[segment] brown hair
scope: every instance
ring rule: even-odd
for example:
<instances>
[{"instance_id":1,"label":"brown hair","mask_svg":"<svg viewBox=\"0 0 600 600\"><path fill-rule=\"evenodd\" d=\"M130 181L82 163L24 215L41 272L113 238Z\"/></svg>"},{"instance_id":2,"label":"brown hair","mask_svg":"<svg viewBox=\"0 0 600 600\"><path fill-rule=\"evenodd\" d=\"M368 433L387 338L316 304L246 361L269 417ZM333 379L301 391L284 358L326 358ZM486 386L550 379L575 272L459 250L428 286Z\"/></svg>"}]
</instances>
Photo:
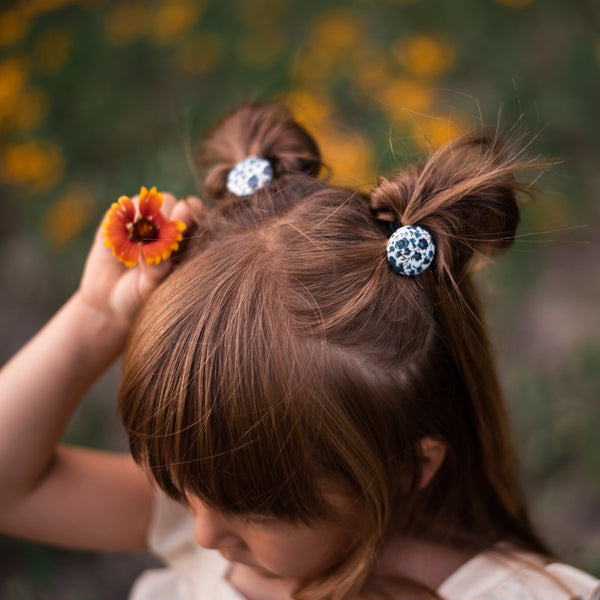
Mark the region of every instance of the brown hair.
<instances>
[{"instance_id":1,"label":"brown hair","mask_svg":"<svg viewBox=\"0 0 600 600\"><path fill-rule=\"evenodd\" d=\"M383 539L391 530L479 551L502 538L530 551L545 552L530 525L513 464L502 396L470 271L475 260L501 251L511 245L519 218L516 176L538 164L521 158L515 148L494 133L468 134L432 154L424 164L410 167L379 183L370 195L333 187L315 178L321 161L315 143L282 108L247 104L226 116L200 146L199 157L210 166L207 189L225 200L209 214L207 227L193 242L182 261L146 304L132 333L126 353L119 406L135 459L149 468L157 483L170 497L185 503L191 495L231 515L262 512L294 522L309 522L329 515L318 484L323 475L340 479L353 489L365 507L365 531L343 563L297 592L297 597L339 599L361 590ZM432 267L417 277L396 274L387 262L385 249L389 223L419 225L431 232L437 251ZM249 153L269 158L276 170L275 180L249 198L236 198L225 190L227 170ZM431 482L422 489L419 441L428 435L446 444L446 458Z\"/></svg>"}]
</instances>

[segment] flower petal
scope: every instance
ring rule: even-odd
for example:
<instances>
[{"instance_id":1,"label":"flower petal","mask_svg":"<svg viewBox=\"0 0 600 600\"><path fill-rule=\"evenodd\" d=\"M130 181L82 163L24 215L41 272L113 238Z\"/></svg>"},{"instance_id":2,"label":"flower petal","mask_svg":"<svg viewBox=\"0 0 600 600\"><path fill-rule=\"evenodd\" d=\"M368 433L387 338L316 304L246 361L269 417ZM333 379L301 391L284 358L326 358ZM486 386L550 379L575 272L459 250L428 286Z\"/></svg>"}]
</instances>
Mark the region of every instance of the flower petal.
<instances>
[{"instance_id":1,"label":"flower petal","mask_svg":"<svg viewBox=\"0 0 600 600\"><path fill-rule=\"evenodd\" d=\"M162 241L174 241L179 242L183 239L182 233L187 227L183 222L176 220L172 221L167 221L160 226L158 239Z\"/></svg>"},{"instance_id":2,"label":"flower petal","mask_svg":"<svg viewBox=\"0 0 600 600\"><path fill-rule=\"evenodd\" d=\"M113 203L106 215L103 225L103 230L105 239L108 245L112 247L112 242L119 243L122 237L129 237L128 230L128 225L132 223L135 218L135 207L128 197L122 196L117 203Z\"/></svg>"},{"instance_id":3,"label":"flower petal","mask_svg":"<svg viewBox=\"0 0 600 600\"><path fill-rule=\"evenodd\" d=\"M136 213L135 206L129 197L121 196L117 203L113 203L107 214L103 223L103 233L105 240L105 245L111 248L115 256L128 267L132 267L137 263L139 255L139 249L136 243L130 239L128 226L135 220Z\"/></svg>"},{"instance_id":4,"label":"flower petal","mask_svg":"<svg viewBox=\"0 0 600 600\"><path fill-rule=\"evenodd\" d=\"M134 204L132 200L127 196L123 196L125 195L119 197L118 201L111 206L111 208L117 210L121 213L123 218L130 222L134 221L136 214L136 209Z\"/></svg>"},{"instance_id":5,"label":"flower petal","mask_svg":"<svg viewBox=\"0 0 600 600\"><path fill-rule=\"evenodd\" d=\"M119 259L126 267L132 267L136 265L139 259L140 250L138 244L130 240L124 240L119 244L112 247L112 251L115 257Z\"/></svg>"},{"instance_id":6,"label":"flower petal","mask_svg":"<svg viewBox=\"0 0 600 600\"><path fill-rule=\"evenodd\" d=\"M140 212L143 217L151 219L155 219L160 213L163 202L163 194L158 192L156 187L151 188L150 192L142 193L147 188L143 187L141 192L140 192L139 207Z\"/></svg>"}]
</instances>

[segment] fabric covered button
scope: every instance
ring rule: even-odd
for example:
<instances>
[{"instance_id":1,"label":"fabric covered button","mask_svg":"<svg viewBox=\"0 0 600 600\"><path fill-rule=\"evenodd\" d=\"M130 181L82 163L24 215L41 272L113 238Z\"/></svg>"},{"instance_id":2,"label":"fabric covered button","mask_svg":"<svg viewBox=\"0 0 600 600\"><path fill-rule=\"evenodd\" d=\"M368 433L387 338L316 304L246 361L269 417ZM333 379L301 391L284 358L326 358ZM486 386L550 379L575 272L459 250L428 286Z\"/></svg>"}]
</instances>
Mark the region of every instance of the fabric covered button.
<instances>
[{"instance_id":1,"label":"fabric covered button","mask_svg":"<svg viewBox=\"0 0 600 600\"><path fill-rule=\"evenodd\" d=\"M229 191L237 196L247 196L252 194L257 190L268 184L273 178L273 170L269 161L263 158L255 156L251 156L237 163L230 171L227 178L227 187Z\"/></svg>"},{"instance_id":2,"label":"fabric covered button","mask_svg":"<svg viewBox=\"0 0 600 600\"><path fill-rule=\"evenodd\" d=\"M399 273L409 276L418 275L430 266L435 254L435 246L431 236L426 230L418 226L403 226L396 230L390 237L387 244L387 258L393 268Z\"/></svg>"}]
</instances>

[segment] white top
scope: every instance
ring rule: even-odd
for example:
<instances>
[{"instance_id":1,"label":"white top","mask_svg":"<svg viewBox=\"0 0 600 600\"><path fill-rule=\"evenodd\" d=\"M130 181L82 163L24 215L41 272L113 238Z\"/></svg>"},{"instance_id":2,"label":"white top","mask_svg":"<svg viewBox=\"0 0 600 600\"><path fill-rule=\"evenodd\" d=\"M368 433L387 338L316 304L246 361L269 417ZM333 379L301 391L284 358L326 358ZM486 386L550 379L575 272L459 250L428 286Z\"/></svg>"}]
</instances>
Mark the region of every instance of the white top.
<instances>
[{"instance_id":1,"label":"white top","mask_svg":"<svg viewBox=\"0 0 600 600\"><path fill-rule=\"evenodd\" d=\"M193 535L193 520L183 507L167 499L162 494L157 497L148 534L148 543L152 551L165 561L167 568L148 570L136 581L128 600L246 600L226 581L230 563L216 551L203 549L195 541ZM510 557L491 551L477 555L460 567L438 588L438 593L447 600L600 600L600 581L582 571L561 563L544 564L538 559L525 555Z\"/></svg>"}]
</instances>

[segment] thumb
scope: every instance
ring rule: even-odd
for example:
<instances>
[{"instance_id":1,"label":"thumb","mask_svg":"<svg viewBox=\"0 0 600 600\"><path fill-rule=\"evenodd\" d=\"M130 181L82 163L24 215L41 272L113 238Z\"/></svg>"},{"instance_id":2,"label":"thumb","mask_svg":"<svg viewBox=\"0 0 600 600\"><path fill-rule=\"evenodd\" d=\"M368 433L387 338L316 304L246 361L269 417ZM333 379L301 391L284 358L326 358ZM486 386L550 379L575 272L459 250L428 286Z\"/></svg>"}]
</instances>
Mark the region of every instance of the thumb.
<instances>
[{"instance_id":1,"label":"thumb","mask_svg":"<svg viewBox=\"0 0 600 600\"><path fill-rule=\"evenodd\" d=\"M168 274L172 267L172 263L170 259L166 259L157 265L148 265L145 260L140 260L138 264L139 266L138 292L141 299L146 300L150 294Z\"/></svg>"},{"instance_id":2,"label":"thumb","mask_svg":"<svg viewBox=\"0 0 600 600\"><path fill-rule=\"evenodd\" d=\"M140 271L139 275L138 288L140 297L145 300L148 296L168 274L172 267L172 259L166 259L157 264L148 265L145 260L140 260L139 265ZM182 222L189 228L194 219L190 206L184 200L176 201L172 195L164 193L164 195L170 220L177 220Z\"/></svg>"}]
</instances>

